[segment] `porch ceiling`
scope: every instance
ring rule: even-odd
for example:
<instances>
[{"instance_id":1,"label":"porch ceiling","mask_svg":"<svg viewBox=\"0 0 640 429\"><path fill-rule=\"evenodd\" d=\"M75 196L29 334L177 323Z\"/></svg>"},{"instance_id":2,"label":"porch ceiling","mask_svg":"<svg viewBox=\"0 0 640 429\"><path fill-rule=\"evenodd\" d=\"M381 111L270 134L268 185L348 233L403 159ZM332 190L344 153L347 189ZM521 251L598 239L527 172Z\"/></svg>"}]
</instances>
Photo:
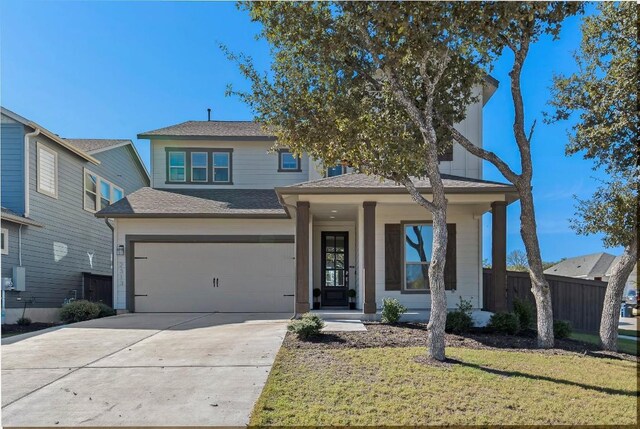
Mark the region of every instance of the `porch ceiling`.
<instances>
[{"instance_id":1,"label":"porch ceiling","mask_svg":"<svg viewBox=\"0 0 640 429\"><path fill-rule=\"evenodd\" d=\"M356 220L358 215L358 204L345 204L323 203L311 205L310 212L314 221L343 221L347 220L352 221Z\"/></svg>"}]
</instances>

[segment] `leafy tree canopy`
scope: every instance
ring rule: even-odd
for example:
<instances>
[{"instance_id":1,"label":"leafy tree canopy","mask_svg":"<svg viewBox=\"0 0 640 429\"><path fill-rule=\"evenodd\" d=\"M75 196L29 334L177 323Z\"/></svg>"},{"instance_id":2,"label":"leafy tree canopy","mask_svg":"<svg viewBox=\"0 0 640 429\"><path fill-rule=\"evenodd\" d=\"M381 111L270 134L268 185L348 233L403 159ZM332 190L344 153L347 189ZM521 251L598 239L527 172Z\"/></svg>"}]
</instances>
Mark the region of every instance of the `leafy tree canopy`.
<instances>
[{"instance_id":1,"label":"leafy tree canopy","mask_svg":"<svg viewBox=\"0 0 640 429\"><path fill-rule=\"evenodd\" d=\"M444 151L451 140L448 129L442 124L459 122L464 119L468 104L478 100L481 94L476 89L482 82L493 51L482 37L470 37L471 29L479 33L482 22L477 17L478 5L453 2L301 2L247 2L240 5L249 11L253 20L263 24L262 35L272 47L273 62L269 74L257 72L248 58L228 52L229 56L240 63L241 70L252 83L252 92L237 94L256 111L256 119L272 127L280 145L288 147L298 153L305 152L329 165L345 160L360 171L392 178L420 175L425 171L430 146L425 139L424 117L439 118L434 123L439 151Z\"/></svg>"}]
</instances>

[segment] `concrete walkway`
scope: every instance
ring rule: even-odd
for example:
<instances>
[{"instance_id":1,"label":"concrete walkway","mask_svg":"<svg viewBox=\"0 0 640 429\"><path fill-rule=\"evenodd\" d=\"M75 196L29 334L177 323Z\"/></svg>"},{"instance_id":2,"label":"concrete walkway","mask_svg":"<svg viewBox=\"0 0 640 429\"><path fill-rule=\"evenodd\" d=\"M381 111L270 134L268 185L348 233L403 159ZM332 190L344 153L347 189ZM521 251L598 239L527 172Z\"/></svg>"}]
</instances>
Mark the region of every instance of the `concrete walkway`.
<instances>
[{"instance_id":1,"label":"concrete walkway","mask_svg":"<svg viewBox=\"0 0 640 429\"><path fill-rule=\"evenodd\" d=\"M57 330L2 346L2 426L244 426L265 382L285 333L288 314L129 314L70 325Z\"/></svg>"}]
</instances>

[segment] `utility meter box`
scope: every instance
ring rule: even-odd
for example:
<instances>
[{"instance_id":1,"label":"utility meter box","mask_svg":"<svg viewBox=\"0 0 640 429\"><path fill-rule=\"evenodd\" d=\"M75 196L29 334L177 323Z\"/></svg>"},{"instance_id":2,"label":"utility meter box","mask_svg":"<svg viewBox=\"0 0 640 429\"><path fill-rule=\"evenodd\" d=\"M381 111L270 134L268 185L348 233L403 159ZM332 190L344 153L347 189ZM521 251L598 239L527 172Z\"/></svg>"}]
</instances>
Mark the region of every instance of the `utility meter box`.
<instances>
[{"instance_id":1,"label":"utility meter box","mask_svg":"<svg viewBox=\"0 0 640 429\"><path fill-rule=\"evenodd\" d=\"M25 267L19 266L13 266L13 290L18 291L25 291L25 273L26 275Z\"/></svg>"}]
</instances>

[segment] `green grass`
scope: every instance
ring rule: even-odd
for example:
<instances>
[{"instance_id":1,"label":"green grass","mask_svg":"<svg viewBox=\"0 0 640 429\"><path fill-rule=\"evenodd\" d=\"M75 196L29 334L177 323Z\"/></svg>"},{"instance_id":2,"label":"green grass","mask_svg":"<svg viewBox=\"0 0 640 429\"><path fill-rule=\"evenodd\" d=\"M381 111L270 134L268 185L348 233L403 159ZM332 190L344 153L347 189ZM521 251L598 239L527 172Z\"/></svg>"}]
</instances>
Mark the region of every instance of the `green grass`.
<instances>
[{"instance_id":1,"label":"green grass","mask_svg":"<svg viewBox=\"0 0 640 429\"><path fill-rule=\"evenodd\" d=\"M633 425L637 420L636 401L637 387L635 362L575 355L555 355L502 351L447 348L447 356L460 362L448 367L434 367L415 362L414 358L424 353L424 348L325 349L321 350L289 349L282 347L261 396L255 406L249 425L325 426L330 425L493 425L602 424Z\"/></svg>"},{"instance_id":2,"label":"green grass","mask_svg":"<svg viewBox=\"0 0 640 429\"><path fill-rule=\"evenodd\" d=\"M626 353L636 355L638 355L638 342L634 340L618 338L618 351ZM595 334L579 333L574 332L570 336L571 339L582 341L594 344L600 344L599 336Z\"/></svg>"},{"instance_id":3,"label":"green grass","mask_svg":"<svg viewBox=\"0 0 640 429\"><path fill-rule=\"evenodd\" d=\"M618 335L624 335L638 337L639 332L637 330L619 329L618 333L620 334Z\"/></svg>"}]
</instances>

